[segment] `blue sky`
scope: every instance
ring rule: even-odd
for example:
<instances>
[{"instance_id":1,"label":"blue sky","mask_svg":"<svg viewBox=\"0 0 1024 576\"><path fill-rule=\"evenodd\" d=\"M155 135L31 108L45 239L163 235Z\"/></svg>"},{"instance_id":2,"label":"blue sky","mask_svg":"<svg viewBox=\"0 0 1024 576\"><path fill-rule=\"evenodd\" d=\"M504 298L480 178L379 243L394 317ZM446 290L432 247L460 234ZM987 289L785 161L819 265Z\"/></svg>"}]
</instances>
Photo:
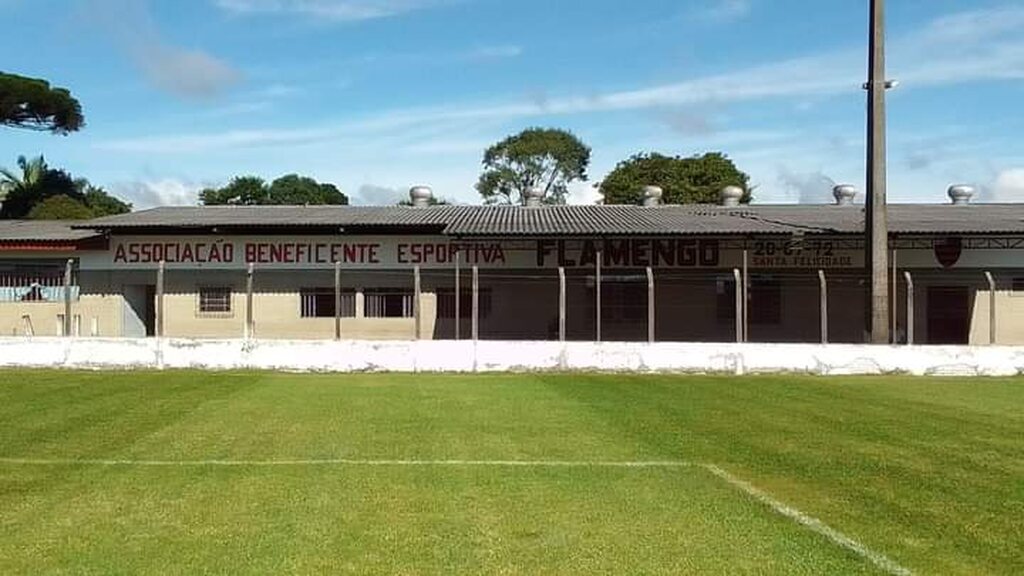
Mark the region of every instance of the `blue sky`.
<instances>
[{"instance_id":1,"label":"blue sky","mask_svg":"<svg viewBox=\"0 0 1024 576\"><path fill-rule=\"evenodd\" d=\"M271 178L294 171L338 184L356 203L394 202L411 184L430 184L437 194L463 203L479 200L473 188L485 146L534 125L569 128L594 148L589 184L574 187L573 202L593 202L593 186L620 160L642 150L685 155L721 149L752 176L758 202L828 202L831 182L850 182L863 189L867 0L358 0L0 0L6 31L0 38L0 70L44 78L71 89L84 105L88 127L69 137L5 130L0 141L0 165L12 166L17 155L45 154L48 160L132 200L137 207L194 202L196 190L246 173ZM1024 201L1024 11L1024 5L1013 1L889 0L889 75L902 83L890 96L890 193L893 201L945 201L944 188L957 181L977 184L987 200Z\"/></svg>"}]
</instances>

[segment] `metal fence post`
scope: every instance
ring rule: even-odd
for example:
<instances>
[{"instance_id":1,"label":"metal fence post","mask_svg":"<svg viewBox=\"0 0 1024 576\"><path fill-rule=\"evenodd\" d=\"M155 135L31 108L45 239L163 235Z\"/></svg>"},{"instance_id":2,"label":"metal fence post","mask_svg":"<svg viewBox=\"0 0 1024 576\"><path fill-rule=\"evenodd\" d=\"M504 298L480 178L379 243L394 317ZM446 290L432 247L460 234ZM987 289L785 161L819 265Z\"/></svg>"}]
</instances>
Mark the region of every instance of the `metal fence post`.
<instances>
[{"instance_id":1,"label":"metal fence post","mask_svg":"<svg viewBox=\"0 0 1024 576\"><path fill-rule=\"evenodd\" d=\"M472 332L472 338L475 343L479 338L479 268L475 264L472 268L472 324L471 328Z\"/></svg>"},{"instance_id":2,"label":"metal fence post","mask_svg":"<svg viewBox=\"0 0 1024 576\"><path fill-rule=\"evenodd\" d=\"M566 338L566 299L567 297L565 267L558 267L559 283L559 342L565 342Z\"/></svg>"},{"instance_id":3,"label":"metal fence post","mask_svg":"<svg viewBox=\"0 0 1024 576\"><path fill-rule=\"evenodd\" d=\"M742 296L743 300L742 313L742 342L749 342L749 310L750 300L749 261L749 253L746 246L743 251L742 260L743 269L742 270Z\"/></svg>"},{"instance_id":4,"label":"metal fence post","mask_svg":"<svg viewBox=\"0 0 1024 576\"><path fill-rule=\"evenodd\" d=\"M342 313L342 295L341 272L341 261L335 261L334 268L334 299L335 303L334 334L335 340L340 340L342 333L341 321Z\"/></svg>"},{"instance_id":5,"label":"metal fence post","mask_svg":"<svg viewBox=\"0 0 1024 576\"><path fill-rule=\"evenodd\" d=\"M995 345L997 341L997 330L996 299L996 283L994 277L991 272L985 271L985 276L989 286L989 345Z\"/></svg>"},{"instance_id":6,"label":"metal fence post","mask_svg":"<svg viewBox=\"0 0 1024 576\"><path fill-rule=\"evenodd\" d=\"M646 271L648 287L648 343L655 343L656 316L655 301L655 284L653 268L647 266Z\"/></svg>"},{"instance_id":7,"label":"metal fence post","mask_svg":"<svg viewBox=\"0 0 1024 576\"><path fill-rule=\"evenodd\" d=\"M596 301L596 320L595 341L599 343L602 342L602 280L603 258L602 251L598 250L596 256L595 295Z\"/></svg>"},{"instance_id":8,"label":"metal fence post","mask_svg":"<svg viewBox=\"0 0 1024 576\"><path fill-rule=\"evenodd\" d=\"M420 266L416 265L413 270L414 272L414 302L415 336L415 340L419 340L421 337L422 316L421 311L421 277Z\"/></svg>"},{"instance_id":9,"label":"metal fence post","mask_svg":"<svg viewBox=\"0 0 1024 576\"><path fill-rule=\"evenodd\" d=\"M245 338L249 339L254 337L254 314L253 305L254 263L249 263L247 268L246 285L246 331Z\"/></svg>"},{"instance_id":10,"label":"metal fence post","mask_svg":"<svg viewBox=\"0 0 1024 576\"><path fill-rule=\"evenodd\" d=\"M907 345L913 345L915 338L915 323L914 282L911 273L905 270L904 275L907 285L907 336Z\"/></svg>"},{"instance_id":11,"label":"metal fence post","mask_svg":"<svg viewBox=\"0 0 1024 576\"><path fill-rule=\"evenodd\" d=\"M454 328L454 337L457 342L461 339L461 252L456 245L455 256L454 300L454 305L455 309L454 314L455 321Z\"/></svg>"},{"instance_id":12,"label":"metal fence post","mask_svg":"<svg viewBox=\"0 0 1024 576\"><path fill-rule=\"evenodd\" d=\"M72 259L68 259L66 263L64 277L64 308L63 331L65 337L71 337L73 328L72 315L72 285L73 265L74 263Z\"/></svg>"},{"instance_id":13,"label":"metal fence post","mask_svg":"<svg viewBox=\"0 0 1024 576\"><path fill-rule=\"evenodd\" d=\"M820 320L821 344L828 344L829 340L828 298L828 288L826 276L824 270L818 270L819 283L820 289Z\"/></svg>"},{"instance_id":14,"label":"metal fence post","mask_svg":"<svg viewBox=\"0 0 1024 576\"><path fill-rule=\"evenodd\" d=\"M744 340L743 321L743 311L744 306L743 299L742 276L740 269L734 269L735 293L735 322L736 342L741 344Z\"/></svg>"},{"instance_id":15,"label":"metal fence post","mask_svg":"<svg viewBox=\"0 0 1024 576\"><path fill-rule=\"evenodd\" d=\"M891 302L890 325L890 339L894 345L897 341L898 295L898 252L896 248L891 249L891 287L890 298Z\"/></svg>"},{"instance_id":16,"label":"metal fence post","mask_svg":"<svg viewBox=\"0 0 1024 576\"><path fill-rule=\"evenodd\" d=\"M158 264L156 292L155 313L155 335L159 338L164 337L165 331L165 309L164 305L165 283L165 273L166 263L162 259Z\"/></svg>"}]
</instances>

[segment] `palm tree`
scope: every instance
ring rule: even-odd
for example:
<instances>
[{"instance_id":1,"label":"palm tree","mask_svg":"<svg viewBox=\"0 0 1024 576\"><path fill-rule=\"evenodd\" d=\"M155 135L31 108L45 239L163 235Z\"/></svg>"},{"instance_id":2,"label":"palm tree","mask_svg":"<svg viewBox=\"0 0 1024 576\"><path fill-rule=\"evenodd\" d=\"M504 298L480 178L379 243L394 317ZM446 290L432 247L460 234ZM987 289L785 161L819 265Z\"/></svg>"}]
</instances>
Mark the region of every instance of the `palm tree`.
<instances>
[{"instance_id":1,"label":"palm tree","mask_svg":"<svg viewBox=\"0 0 1024 576\"><path fill-rule=\"evenodd\" d=\"M13 192L25 190L39 185L45 176L49 169L44 157L41 155L30 160L23 156L18 157L17 164L21 172L20 176L9 169L0 169L0 203Z\"/></svg>"}]
</instances>

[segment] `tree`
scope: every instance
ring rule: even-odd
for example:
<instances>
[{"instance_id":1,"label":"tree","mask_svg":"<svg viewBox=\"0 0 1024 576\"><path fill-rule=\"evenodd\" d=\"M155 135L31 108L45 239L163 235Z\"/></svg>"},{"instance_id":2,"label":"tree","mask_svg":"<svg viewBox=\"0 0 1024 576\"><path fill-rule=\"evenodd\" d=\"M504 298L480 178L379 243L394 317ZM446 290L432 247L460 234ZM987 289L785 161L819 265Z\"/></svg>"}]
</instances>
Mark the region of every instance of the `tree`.
<instances>
[{"instance_id":1,"label":"tree","mask_svg":"<svg viewBox=\"0 0 1024 576\"><path fill-rule=\"evenodd\" d=\"M718 202L720 190L726 186L733 185L742 188L745 192L742 202L749 203L751 199L751 189L748 175L738 169L724 153L712 152L698 156L686 157L672 157L654 153L641 153L619 163L598 186L606 204L640 204L643 199L643 187L650 185L662 187L664 193L662 201L667 204L713 204Z\"/></svg>"},{"instance_id":2,"label":"tree","mask_svg":"<svg viewBox=\"0 0 1024 576\"><path fill-rule=\"evenodd\" d=\"M85 205L92 213L94 217L99 217L127 213L132 211L132 205L108 194L102 187L96 187L89 183L85 178L76 180L76 183L79 187L79 191L83 194Z\"/></svg>"},{"instance_id":3,"label":"tree","mask_svg":"<svg viewBox=\"0 0 1024 576\"><path fill-rule=\"evenodd\" d=\"M65 171L51 168L42 156L29 160L22 156L16 161L21 173L4 169L0 170L0 218L12 219L21 218L33 218L32 213L35 207L52 197L63 196L88 209L90 217L130 212L131 205L111 196L103 189L92 185L84 178L74 179ZM67 202L62 201L57 204L64 209L68 206ZM52 208L47 208L49 214L53 213Z\"/></svg>"},{"instance_id":4,"label":"tree","mask_svg":"<svg viewBox=\"0 0 1024 576\"><path fill-rule=\"evenodd\" d=\"M51 196L34 205L27 215L28 219L39 220L80 220L89 219L95 216L92 210L81 202L63 194Z\"/></svg>"},{"instance_id":5,"label":"tree","mask_svg":"<svg viewBox=\"0 0 1024 576\"><path fill-rule=\"evenodd\" d=\"M525 202L525 192L533 187L543 189L545 204L564 204L568 191L568 184L574 181L586 181L591 149L572 133L557 129L530 128L496 144L485 151L483 161L484 171L475 187L488 204L521 204Z\"/></svg>"},{"instance_id":6,"label":"tree","mask_svg":"<svg viewBox=\"0 0 1024 576\"><path fill-rule=\"evenodd\" d=\"M207 205L254 205L269 204L269 190L265 181L261 178L253 176L245 176L232 179L229 184L221 188L208 188L201 191L199 196L202 204Z\"/></svg>"},{"instance_id":7,"label":"tree","mask_svg":"<svg viewBox=\"0 0 1024 576\"><path fill-rule=\"evenodd\" d=\"M84 126L84 119L80 104L65 88L52 88L47 81L0 72L0 125L42 131L65 135L78 130Z\"/></svg>"},{"instance_id":8,"label":"tree","mask_svg":"<svg viewBox=\"0 0 1024 576\"><path fill-rule=\"evenodd\" d=\"M301 177L295 174L289 174L273 181L269 189L270 203L281 205L348 205L348 198L335 185L327 183L319 183L310 177Z\"/></svg>"},{"instance_id":9,"label":"tree","mask_svg":"<svg viewBox=\"0 0 1024 576\"><path fill-rule=\"evenodd\" d=\"M311 178L290 174L274 180L269 186L262 178L252 176L236 177L227 185L221 188L208 188L200 192L200 202L205 205L348 205L348 197L332 184L318 182Z\"/></svg>"}]
</instances>

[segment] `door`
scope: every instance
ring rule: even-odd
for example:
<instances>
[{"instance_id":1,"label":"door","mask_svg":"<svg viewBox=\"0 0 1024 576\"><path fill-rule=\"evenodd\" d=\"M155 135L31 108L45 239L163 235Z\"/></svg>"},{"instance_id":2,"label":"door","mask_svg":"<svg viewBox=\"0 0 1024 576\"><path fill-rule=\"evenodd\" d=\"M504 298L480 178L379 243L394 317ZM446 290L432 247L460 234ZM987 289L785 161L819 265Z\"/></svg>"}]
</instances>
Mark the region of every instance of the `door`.
<instances>
[{"instance_id":1,"label":"door","mask_svg":"<svg viewBox=\"0 0 1024 576\"><path fill-rule=\"evenodd\" d=\"M145 308L143 312L143 320L145 327L147 337L151 337L156 335L156 285L146 285L145 290Z\"/></svg>"},{"instance_id":2,"label":"door","mask_svg":"<svg viewBox=\"0 0 1024 576\"><path fill-rule=\"evenodd\" d=\"M928 344L968 344L970 328L970 293L967 287L932 286L927 289L927 320Z\"/></svg>"}]
</instances>

